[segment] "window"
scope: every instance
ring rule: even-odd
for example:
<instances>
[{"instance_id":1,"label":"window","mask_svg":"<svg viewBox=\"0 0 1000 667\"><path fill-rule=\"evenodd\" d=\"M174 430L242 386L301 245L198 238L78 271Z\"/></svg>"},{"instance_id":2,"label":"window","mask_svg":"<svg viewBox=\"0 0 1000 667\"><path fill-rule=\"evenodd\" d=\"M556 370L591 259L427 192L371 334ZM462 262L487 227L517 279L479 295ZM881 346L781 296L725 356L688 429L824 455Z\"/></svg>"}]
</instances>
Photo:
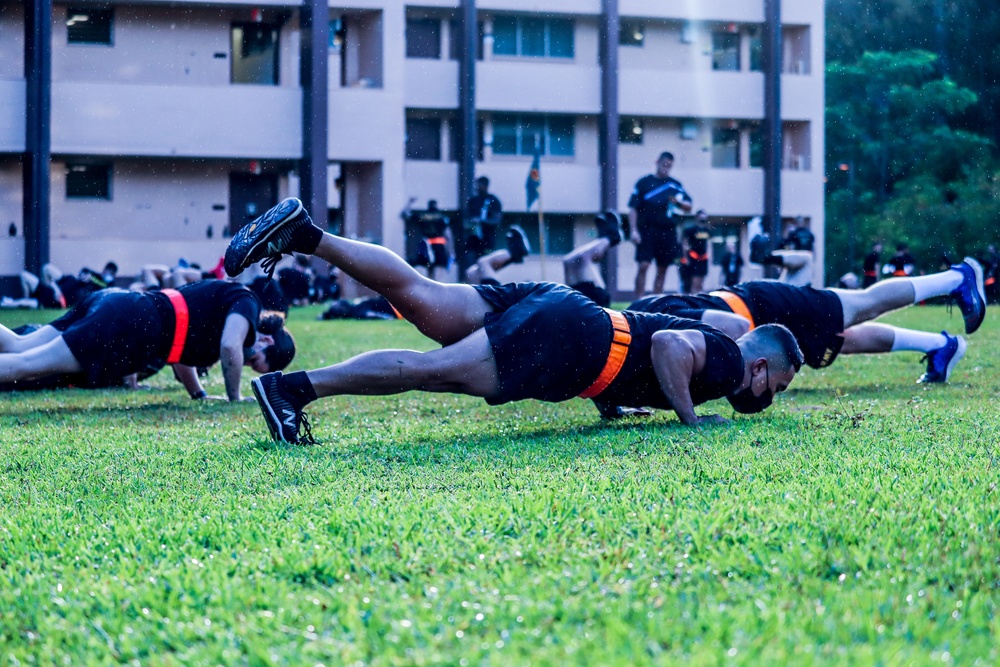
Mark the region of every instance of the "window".
<instances>
[{"instance_id":1,"label":"window","mask_svg":"<svg viewBox=\"0 0 1000 667\"><path fill-rule=\"evenodd\" d=\"M721 128L717 127L712 130L712 168L739 168L739 145L740 133L738 129L732 128Z\"/></svg>"},{"instance_id":2,"label":"window","mask_svg":"<svg viewBox=\"0 0 1000 667\"><path fill-rule=\"evenodd\" d=\"M265 85L278 85L278 27L273 25L260 23L233 24L231 34L232 64L231 79L232 83Z\"/></svg>"},{"instance_id":3,"label":"window","mask_svg":"<svg viewBox=\"0 0 1000 667\"><path fill-rule=\"evenodd\" d=\"M493 115L493 153L499 155L534 155L536 143L541 154L556 156L573 156L575 152L575 120L570 116L520 115Z\"/></svg>"},{"instance_id":4,"label":"window","mask_svg":"<svg viewBox=\"0 0 1000 667\"><path fill-rule=\"evenodd\" d=\"M87 44L112 45L113 9L97 9L70 7L67 10L67 39L69 44Z\"/></svg>"},{"instance_id":5,"label":"window","mask_svg":"<svg viewBox=\"0 0 1000 667\"><path fill-rule=\"evenodd\" d=\"M111 166L107 164L66 163L66 199L111 199L110 183L111 179Z\"/></svg>"},{"instance_id":6,"label":"window","mask_svg":"<svg viewBox=\"0 0 1000 667\"><path fill-rule=\"evenodd\" d=\"M633 117L632 118L624 117L619 119L619 143L641 145L643 141L644 127L642 119Z\"/></svg>"},{"instance_id":7,"label":"window","mask_svg":"<svg viewBox=\"0 0 1000 667\"><path fill-rule=\"evenodd\" d=\"M762 29L754 26L749 33L749 63L751 71L763 71L763 44Z\"/></svg>"},{"instance_id":8,"label":"window","mask_svg":"<svg viewBox=\"0 0 1000 667\"><path fill-rule=\"evenodd\" d=\"M623 46L642 47L644 44L644 23L637 21L623 20L620 25L619 44Z\"/></svg>"},{"instance_id":9,"label":"window","mask_svg":"<svg viewBox=\"0 0 1000 667\"><path fill-rule=\"evenodd\" d=\"M452 118L449 122L448 126L449 138L449 160L453 162L459 161L459 156L458 151L459 143L458 139L460 122L460 118ZM477 119L475 132L476 132L475 142L476 160L481 162L485 159L483 147L484 123L483 119Z\"/></svg>"},{"instance_id":10,"label":"window","mask_svg":"<svg viewBox=\"0 0 1000 667\"><path fill-rule=\"evenodd\" d=\"M441 57L441 21L434 18L407 18L406 23L406 58L438 59Z\"/></svg>"},{"instance_id":11,"label":"window","mask_svg":"<svg viewBox=\"0 0 1000 667\"><path fill-rule=\"evenodd\" d=\"M441 159L441 120L437 118L419 118L411 117L406 119L406 158L412 160L424 160L437 161Z\"/></svg>"},{"instance_id":12,"label":"window","mask_svg":"<svg viewBox=\"0 0 1000 667\"><path fill-rule=\"evenodd\" d=\"M719 71L740 71L740 34L730 32L713 32L712 37L712 69Z\"/></svg>"},{"instance_id":13,"label":"window","mask_svg":"<svg viewBox=\"0 0 1000 667\"><path fill-rule=\"evenodd\" d=\"M762 168L764 163L765 139L765 135L763 130L759 125L755 125L749 129L749 166L752 168Z\"/></svg>"},{"instance_id":14,"label":"window","mask_svg":"<svg viewBox=\"0 0 1000 667\"><path fill-rule=\"evenodd\" d=\"M509 16L497 16L493 23L493 53L497 55L532 57L573 58L575 53L574 40L574 22L570 19Z\"/></svg>"},{"instance_id":15,"label":"window","mask_svg":"<svg viewBox=\"0 0 1000 667\"><path fill-rule=\"evenodd\" d=\"M453 19L449 21L449 58L453 60L459 60L462 52L462 25L460 21ZM483 50L485 31L484 23L480 20L477 24L478 29L476 45L476 60L483 60Z\"/></svg>"}]
</instances>

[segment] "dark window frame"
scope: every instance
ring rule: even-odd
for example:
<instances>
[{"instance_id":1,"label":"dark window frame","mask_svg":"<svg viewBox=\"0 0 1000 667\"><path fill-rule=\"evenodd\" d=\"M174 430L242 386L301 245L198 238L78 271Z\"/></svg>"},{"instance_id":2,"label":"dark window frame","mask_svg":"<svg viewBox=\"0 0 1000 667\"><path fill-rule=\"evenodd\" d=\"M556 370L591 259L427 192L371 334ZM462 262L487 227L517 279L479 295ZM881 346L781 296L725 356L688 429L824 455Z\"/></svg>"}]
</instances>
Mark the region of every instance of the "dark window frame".
<instances>
[{"instance_id":1,"label":"dark window frame","mask_svg":"<svg viewBox=\"0 0 1000 667\"><path fill-rule=\"evenodd\" d=\"M534 130L526 132L525 128L532 125L540 127L541 156L576 158L576 134L577 116L562 114L494 114L492 119L493 127L493 154L498 155L513 155L532 156L535 150ZM565 139L554 140L553 123L567 122L570 128L569 141L570 152L554 152L553 148ZM504 139L508 141L513 138L513 151L496 151L498 124L504 127Z\"/></svg>"},{"instance_id":2,"label":"dark window frame","mask_svg":"<svg viewBox=\"0 0 1000 667\"><path fill-rule=\"evenodd\" d=\"M280 86L280 40L281 26L273 23L237 22L230 23L230 83L240 85ZM249 57L242 53L246 48L246 35L242 32L241 52L237 53L236 36L237 29L245 30L247 27L257 29L270 28L273 35L272 49L273 47L272 71L273 75L272 80L261 81L257 80L237 80L237 60Z\"/></svg>"},{"instance_id":3,"label":"dark window frame","mask_svg":"<svg viewBox=\"0 0 1000 667\"><path fill-rule=\"evenodd\" d=\"M645 44L645 29L646 25L644 21L631 19L626 19L621 21L619 35L619 45L628 47L643 48Z\"/></svg>"},{"instance_id":4,"label":"dark window frame","mask_svg":"<svg viewBox=\"0 0 1000 667\"><path fill-rule=\"evenodd\" d=\"M76 7L70 6L66 9L67 43L71 45L81 45L114 46L114 8L106 8ZM85 21L75 20L81 16L87 16Z\"/></svg>"},{"instance_id":5,"label":"dark window frame","mask_svg":"<svg viewBox=\"0 0 1000 667\"><path fill-rule=\"evenodd\" d=\"M406 18L405 35L405 58L412 59L440 60L443 54L442 41L442 19L433 17L409 16ZM432 33L436 33L436 41L432 39L423 39L426 35L417 35L417 30L428 30ZM428 51L420 51L429 47ZM422 39L417 40L418 36Z\"/></svg>"},{"instance_id":6,"label":"dark window frame","mask_svg":"<svg viewBox=\"0 0 1000 667\"><path fill-rule=\"evenodd\" d=\"M66 200L112 200L112 186L113 166L112 162L95 162L67 161L65 167L66 171L65 196ZM81 176L74 177L74 173Z\"/></svg>"},{"instance_id":7,"label":"dark window frame","mask_svg":"<svg viewBox=\"0 0 1000 667\"><path fill-rule=\"evenodd\" d=\"M618 132L620 144L633 145L642 145L644 141L645 124L643 119L639 117L623 116L619 118L619 125ZM633 131L636 125L641 131L637 133Z\"/></svg>"},{"instance_id":8,"label":"dark window frame","mask_svg":"<svg viewBox=\"0 0 1000 667\"><path fill-rule=\"evenodd\" d=\"M494 17L494 55L502 57L531 58L546 58L564 61L574 60L576 56L576 42L575 37L576 21L571 17L540 17L531 15L509 14L501 14ZM508 21L513 22L513 52L497 52L495 38L497 21ZM542 53L525 53L526 27L526 22L540 23L543 31ZM569 26L569 54L553 54L554 45L553 34L553 27L558 25Z\"/></svg>"},{"instance_id":9,"label":"dark window frame","mask_svg":"<svg viewBox=\"0 0 1000 667\"><path fill-rule=\"evenodd\" d=\"M441 161L442 153L442 119L438 117L414 116L407 116L405 122L405 159L417 161ZM434 137L429 154L423 152L424 144L417 144L418 127L428 128L432 127L437 131L433 134L424 135L420 138Z\"/></svg>"}]
</instances>

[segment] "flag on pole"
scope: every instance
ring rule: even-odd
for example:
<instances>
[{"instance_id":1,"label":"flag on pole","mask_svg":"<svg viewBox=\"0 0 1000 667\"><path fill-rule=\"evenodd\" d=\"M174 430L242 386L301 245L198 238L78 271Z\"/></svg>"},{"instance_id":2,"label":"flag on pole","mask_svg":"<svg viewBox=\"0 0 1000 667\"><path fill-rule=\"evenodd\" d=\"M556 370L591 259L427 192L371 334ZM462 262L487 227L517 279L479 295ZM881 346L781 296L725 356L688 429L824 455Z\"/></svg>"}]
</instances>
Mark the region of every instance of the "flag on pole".
<instances>
[{"instance_id":1,"label":"flag on pole","mask_svg":"<svg viewBox=\"0 0 1000 667\"><path fill-rule=\"evenodd\" d=\"M540 151L536 141L534 156L526 182L526 189L527 209L530 210L535 201L539 199L539 190L541 185L540 172Z\"/></svg>"}]
</instances>

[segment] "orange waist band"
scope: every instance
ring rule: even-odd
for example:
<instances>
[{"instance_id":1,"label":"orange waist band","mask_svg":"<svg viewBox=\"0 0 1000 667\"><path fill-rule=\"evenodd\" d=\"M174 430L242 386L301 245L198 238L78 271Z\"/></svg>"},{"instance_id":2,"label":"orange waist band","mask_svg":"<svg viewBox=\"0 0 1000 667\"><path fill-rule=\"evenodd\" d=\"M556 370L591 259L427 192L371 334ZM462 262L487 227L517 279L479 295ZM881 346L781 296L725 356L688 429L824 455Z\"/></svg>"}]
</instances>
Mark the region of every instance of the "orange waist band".
<instances>
[{"instance_id":1,"label":"orange waist band","mask_svg":"<svg viewBox=\"0 0 1000 667\"><path fill-rule=\"evenodd\" d=\"M184 348L189 325L189 310L183 295L178 291L174 289L164 289L160 291L168 297L175 313L175 324L173 340L166 364L176 364L180 361Z\"/></svg>"},{"instance_id":2,"label":"orange waist band","mask_svg":"<svg viewBox=\"0 0 1000 667\"><path fill-rule=\"evenodd\" d=\"M735 293L726 291L713 291L708 295L722 299L732 310L736 314L748 320L750 326L749 330L753 330L756 326L753 318L744 300Z\"/></svg>"},{"instance_id":3,"label":"orange waist band","mask_svg":"<svg viewBox=\"0 0 1000 667\"><path fill-rule=\"evenodd\" d=\"M447 239L441 235L437 237L433 237L425 239L429 244L434 245L447 245Z\"/></svg>"},{"instance_id":4,"label":"orange waist band","mask_svg":"<svg viewBox=\"0 0 1000 667\"><path fill-rule=\"evenodd\" d=\"M605 309L611 319L613 330L613 337L606 362L601 372L592 385L578 396L582 398L593 398L600 394L610 385L620 372L625 362L630 344L632 339L627 319L621 312Z\"/></svg>"}]
</instances>

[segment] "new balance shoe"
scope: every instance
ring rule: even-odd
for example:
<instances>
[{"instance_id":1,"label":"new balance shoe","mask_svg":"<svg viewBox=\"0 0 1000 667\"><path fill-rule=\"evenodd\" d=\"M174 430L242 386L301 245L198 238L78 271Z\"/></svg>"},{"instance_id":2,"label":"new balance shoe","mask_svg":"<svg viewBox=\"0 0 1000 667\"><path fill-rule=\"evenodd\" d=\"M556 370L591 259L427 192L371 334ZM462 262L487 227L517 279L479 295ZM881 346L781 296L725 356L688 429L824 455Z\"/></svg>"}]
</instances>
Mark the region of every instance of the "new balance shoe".
<instances>
[{"instance_id":1,"label":"new balance shoe","mask_svg":"<svg viewBox=\"0 0 1000 667\"><path fill-rule=\"evenodd\" d=\"M293 251L292 243L295 232L301 228L313 224L301 201L296 198L287 198L241 229L232 238L225 254L224 265L226 273L232 277L239 275L249 266L266 258L280 259L281 255Z\"/></svg>"},{"instance_id":2,"label":"new balance shoe","mask_svg":"<svg viewBox=\"0 0 1000 667\"><path fill-rule=\"evenodd\" d=\"M949 295L955 300L963 315L966 334L971 334L979 328L985 318L986 310L986 298L985 294L982 268L978 261L967 256L961 264L953 265L951 269L960 272L963 278L962 283Z\"/></svg>"},{"instance_id":3,"label":"new balance shoe","mask_svg":"<svg viewBox=\"0 0 1000 667\"><path fill-rule=\"evenodd\" d=\"M927 364L927 371L916 381L920 383L943 383L947 382L953 369L965 354L967 345L965 340L959 336L952 336L943 330L942 334L946 337L946 344L942 347L927 353L924 358Z\"/></svg>"},{"instance_id":4,"label":"new balance shoe","mask_svg":"<svg viewBox=\"0 0 1000 667\"><path fill-rule=\"evenodd\" d=\"M522 263L525 256L529 255L531 251L530 244L524 231L519 225L511 225L506 235L507 248L511 256L512 263Z\"/></svg>"},{"instance_id":5,"label":"new balance shoe","mask_svg":"<svg viewBox=\"0 0 1000 667\"><path fill-rule=\"evenodd\" d=\"M623 237L621 220L618 214L614 211L609 209L602 214L595 217L595 221L599 237L607 238L612 247L618 245L621 241Z\"/></svg>"},{"instance_id":6,"label":"new balance shoe","mask_svg":"<svg viewBox=\"0 0 1000 667\"><path fill-rule=\"evenodd\" d=\"M315 444L307 418L300 408L296 407L288 395L280 389L279 382L282 372L275 372L262 375L251 380L251 387L273 440L287 442L293 444Z\"/></svg>"}]
</instances>

